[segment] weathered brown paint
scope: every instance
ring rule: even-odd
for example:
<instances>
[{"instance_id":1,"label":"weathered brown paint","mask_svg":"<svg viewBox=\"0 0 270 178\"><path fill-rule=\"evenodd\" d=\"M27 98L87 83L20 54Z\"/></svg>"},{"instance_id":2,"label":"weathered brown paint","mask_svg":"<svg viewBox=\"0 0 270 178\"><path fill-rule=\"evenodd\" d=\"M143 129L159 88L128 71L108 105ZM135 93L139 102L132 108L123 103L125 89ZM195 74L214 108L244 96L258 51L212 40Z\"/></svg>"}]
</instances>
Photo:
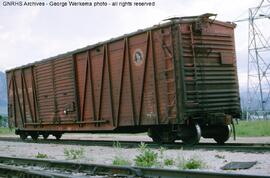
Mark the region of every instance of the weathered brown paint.
<instances>
[{"instance_id":1,"label":"weathered brown paint","mask_svg":"<svg viewBox=\"0 0 270 178\"><path fill-rule=\"evenodd\" d=\"M182 20L159 26L106 42L48 60L32 64L28 66L7 71L9 104L9 122L17 128L29 130L85 131L104 131L126 126L147 126L165 124L183 124L188 118L201 119L199 114L217 113L222 112L232 115L240 110L239 101L238 84L236 70L233 30L234 26L230 24L217 21L205 21L199 34L194 28L197 20ZM138 50L142 52L143 59L141 63L135 63L134 58ZM180 44L178 48L174 48L176 44Z\"/></svg>"}]
</instances>

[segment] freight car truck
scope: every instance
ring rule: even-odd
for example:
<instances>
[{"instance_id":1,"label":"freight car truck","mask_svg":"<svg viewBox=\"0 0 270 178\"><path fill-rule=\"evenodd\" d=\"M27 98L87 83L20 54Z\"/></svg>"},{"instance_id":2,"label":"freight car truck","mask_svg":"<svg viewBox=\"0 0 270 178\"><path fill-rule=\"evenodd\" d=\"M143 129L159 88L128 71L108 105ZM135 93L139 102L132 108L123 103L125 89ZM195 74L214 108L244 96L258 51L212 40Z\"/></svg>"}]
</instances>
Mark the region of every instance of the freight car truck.
<instances>
[{"instance_id":1,"label":"freight car truck","mask_svg":"<svg viewBox=\"0 0 270 178\"><path fill-rule=\"evenodd\" d=\"M177 140L181 140L185 143L190 144L198 143L201 136L205 138L212 138L218 143L225 143L230 137L233 118L239 118L240 112L239 91L237 73L234 34L235 25L231 23L218 21L210 18L213 14L204 14L200 16L187 17L168 19L164 23L116 38L79 49L63 54L16 68L7 71L8 99L8 107L9 127L16 127L16 134L20 135L21 139L25 139L30 135L34 141L41 135L46 139L49 135L53 135L58 139L65 133L69 132L102 133L131 133L146 132L157 143L171 143Z\"/></svg>"}]
</instances>

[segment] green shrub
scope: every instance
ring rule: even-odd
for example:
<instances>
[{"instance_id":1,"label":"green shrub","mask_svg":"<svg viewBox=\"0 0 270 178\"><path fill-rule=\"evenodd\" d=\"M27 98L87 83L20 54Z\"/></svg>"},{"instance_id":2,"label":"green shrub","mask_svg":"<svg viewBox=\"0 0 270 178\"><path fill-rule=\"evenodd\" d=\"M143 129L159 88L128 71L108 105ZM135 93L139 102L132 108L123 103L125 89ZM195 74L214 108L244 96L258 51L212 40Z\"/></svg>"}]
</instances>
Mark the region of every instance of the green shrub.
<instances>
[{"instance_id":1,"label":"green shrub","mask_svg":"<svg viewBox=\"0 0 270 178\"><path fill-rule=\"evenodd\" d=\"M198 158L194 157L191 158L186 160L184 157L180 157L179 159L178 157L178 168L183 169L198 169L205 168L206 166L206 165L203 161Z\"/></svg>"},{"instance_id":2,"label":"green shrub","mask_svg":"<svg viewBox=\"0 0 270 178\"><path fill-rule=\"evenodd\" d=\"M141 144L139 150L140 154L135 157L134 162L135 160L135 165L141 167L152 167L158 165L158 153L156 153L152 150L148 148L146 144L142 143Z\"/></svg>"},{"instance_id":3,"label":"green shrub","mask_svg":"<svg viewBox=\"0 0 270 178\"><path fill-rule=\"evenodd\" d=\"M164 153L166 150L166 148L162 147L160 147L159 152L159 167L169 166L173 166L175 163L174 159L170 158L167 158L164 154Z\"/></svg>"},{"instance_id":4,"label":"green shrub","mask_svg":"<svg viewBox=\"0 0 270 178\"><path fill-rule=\"evenodd\" d=\"M184 169L199 169L204 167L204 163L200 160L195 158L191 158L188 160L187 161L184 165Z\"/></svg>"},{"instance_id":5,"label":"green shrub","mask_svg":"<svg viewBox=\"0 0 270 178\"><path fill-rule=\"evenodd\" d=\"M129 160L125 159L121 156L115 156L112 164L118 166L130 166L131 164L131 162Z\"/></svg>"},{"instance_id":6,"label":"green shrub","mask_svg":"<svg viewBox=\"0 0 270 178\"><path fill-rule=\"evenodd\" d=\"M68 159L78 159L84 157L85 152L83 148L75 149L70 149L64 148L64 154L67 160Z\"/></svg>"},{"instance_id":7,"label":"green shrub","mask_svg":"<svg viewBox=\"0 0 270 178\"><path fill-rule=\"evenodd\" d=\"M167 166L171 166L175 164L174 159L167 158L165 159L164 160L164 165Z\"/></svg>"},{"instance_id":8,"label":"green shrub","mask_svg":"<svg viewBox=\"0 0 270 178\"><path fill-rule=\"evenodd\" d=\"M43 154L38 152L38 154L34 157L37 158L42 158L40 159L48 158L47 154Z\"/></svg>"}]
</instances>

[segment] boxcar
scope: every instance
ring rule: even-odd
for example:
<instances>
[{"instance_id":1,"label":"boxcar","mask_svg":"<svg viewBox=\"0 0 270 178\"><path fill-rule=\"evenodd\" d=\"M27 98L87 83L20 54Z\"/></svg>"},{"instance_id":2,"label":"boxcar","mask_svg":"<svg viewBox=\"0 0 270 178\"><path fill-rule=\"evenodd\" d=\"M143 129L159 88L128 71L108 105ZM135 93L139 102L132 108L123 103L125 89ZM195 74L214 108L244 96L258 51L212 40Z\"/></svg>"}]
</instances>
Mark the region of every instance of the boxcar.
<instances>
[{"instance_id":1,"label":"boxcar","mask_svg":"<svg viewBox=\"0 0 270 178\"><path fill-rule=\"evenodd\" d=\"M235 24L211 19L211 14L204 14L200 16L185 17L169 19L161 24L76 50L37 62L6 71L7 75L8 95L8 107L9 127L16 127L16 132L23 140L30 136L35 140L42 135L45 139L50 135L54 135L58 140L64 132L92 132L135 133L148 131L148 135L156 142L163 143L169 143L180 140L188 144L193 144L199 142L200 137L213 138L218 143L224 143L230 137L233 118L238 118L240 114L239 91L237 73L234 37Z\"/></svg>"}]
</instances>

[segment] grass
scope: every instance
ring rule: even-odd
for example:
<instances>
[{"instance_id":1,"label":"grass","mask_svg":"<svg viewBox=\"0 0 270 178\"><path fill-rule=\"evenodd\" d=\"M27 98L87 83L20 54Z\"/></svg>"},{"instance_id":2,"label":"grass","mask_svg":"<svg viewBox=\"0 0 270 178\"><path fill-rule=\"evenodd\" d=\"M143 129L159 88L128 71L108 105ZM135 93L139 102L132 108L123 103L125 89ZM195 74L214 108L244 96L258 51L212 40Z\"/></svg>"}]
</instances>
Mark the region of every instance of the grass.
<instances>
[{"instance_id":1,"label":"grass","mask_svg":"<svg viewBox=\"0 0 270 178\"><path fill-rule=\"evenodd\" d=\"M119 150L121 147L121 145L119 141L115 141L114 143L113 141L113 148L116 148L114 149Z\"/></svg>"},{"instance_id":2,"label":"grass","mask_svg":"<svg viewBox=\"0 0 270 178\"><path fill-rule=\"evenodd\" d=\"M38 158L43 159L48 158L47 154L43 154L38 152L38 154L34 156L36 157L34 158Z\"/></svg>"},{"instance_id":3,"label":"grass","mask_svg":"<svg viewBox=\"0 0 270 178\"><path fill-rule=\"evenodd\" d=\"M5 127L0 127L0 135L3 135L14 134L14 129L12 129Z\"/></svg>"},{"instance_id":4,"label":"grass","mask_svg":"<svg viewBox=\"0 0 270 178\"><path fill-rule=\"evenodd\" d=\"M67 159L71 159L75 160L76 159L83 158L85 156L85 152L83 148L82 147L78 149L70 149L64 148L64 155L66 158Z\"/></svg>"},{"instance_id":5,"label":"grass","mask_svg":"<svg viewBox=\"0 0 270 178\"><path fill-rule=\"evenodd\" d=\"M115 156L112 164L116 166L131 166L132 163L128 160L124 158L121 156Z\"/></svg>"},{"instance_id":6,"label":"grass","mask_svg":"<svg viewBox=\"0 0 270 178\"><path fill-rule=\"evenodd\" d=\"M120 155L119 148L120 150L121 146L119 142L114 142L114 147L118 153L114 158L112 164L118 166L127 166L134 165L140 167L154 167L158 168L171 167L177 167L180 169L198 169L207 168L206 163L205 163L200 159L199 158L194 156L188 159L186 159L183 157L178 157L178 159L170 158L165 155L166 148L160 147L159 151L155 151L149 148L147 144L141 143L139 149L138 148L139 153L133 160L129 160Z\"/></svg>"},{"instance_id":7,"label":"grass","mask_svg":"<svg viewBox=\"0 0 270 178\"><path fill-rule=\"evenodd\" d=\"M199 159L193 158L191 158L185 162L183 168L186 169L200 169L205 167L205 163Z\"/></svg>"},{"instance_id":8,"label":"grass","mask_svg":"<svg viewBox=\"0 0 270 178\"><path fill-rule=\"evenodd\" d=\"M164 161L164 165L167 166L173 166L175 163L174 159L170 158L165 158Z\"/></svg>"},{"instance_id":9,"label":"grass","mask_svg":"<svg viewBox=\"0 0 270 178\"><path fill-rule=\"evenodd\" d=\"M153 167L157 165L158 165L158 153L154 152L154 151L147 147L147 145L143 143L141 143L139 150L140 154L135 157L134 162L135 160L135 165L141 167Z\"/></svg>"},{"instance_id":10,"label":"grass","mask_svg":"<svg viewBox=\"0 0 270 178\"><path fill-rule=\"evenodd\" d=\"M114 158L112 164L116 166L130 166L132 165L131 161L130 161L122 156L121 155L121 151L120 153L121 146L120 142L117 141L113 143L113 147L114 147L117 153L117 156L114 156Z\"/></svg>"},{"instance_id":11,"label":"grass","mask_svg":"<svg viewBox=\"0 0 270 178\"><path fill-rule=\"evenodd\" d=\"M178 166L176 166L180 169L200 169L205 168L207 167L206 163L201 160L197 157L194 156L194 157L187 159L186 159L183 157L178 157Z\"/></svg>"},{"instance_id":12,"label":"grass","mask_svg":"<svg viewBox=\"0 0 270 178\"><path fill-rule=\"evenodd\" d=\"M263 136L270 136L270 120L260 120L258 121L239 121L239 124L235 124L236 130L236 135L241 137L245 137L256 136L256 137Z\"/></svg>"}]
</instances>

